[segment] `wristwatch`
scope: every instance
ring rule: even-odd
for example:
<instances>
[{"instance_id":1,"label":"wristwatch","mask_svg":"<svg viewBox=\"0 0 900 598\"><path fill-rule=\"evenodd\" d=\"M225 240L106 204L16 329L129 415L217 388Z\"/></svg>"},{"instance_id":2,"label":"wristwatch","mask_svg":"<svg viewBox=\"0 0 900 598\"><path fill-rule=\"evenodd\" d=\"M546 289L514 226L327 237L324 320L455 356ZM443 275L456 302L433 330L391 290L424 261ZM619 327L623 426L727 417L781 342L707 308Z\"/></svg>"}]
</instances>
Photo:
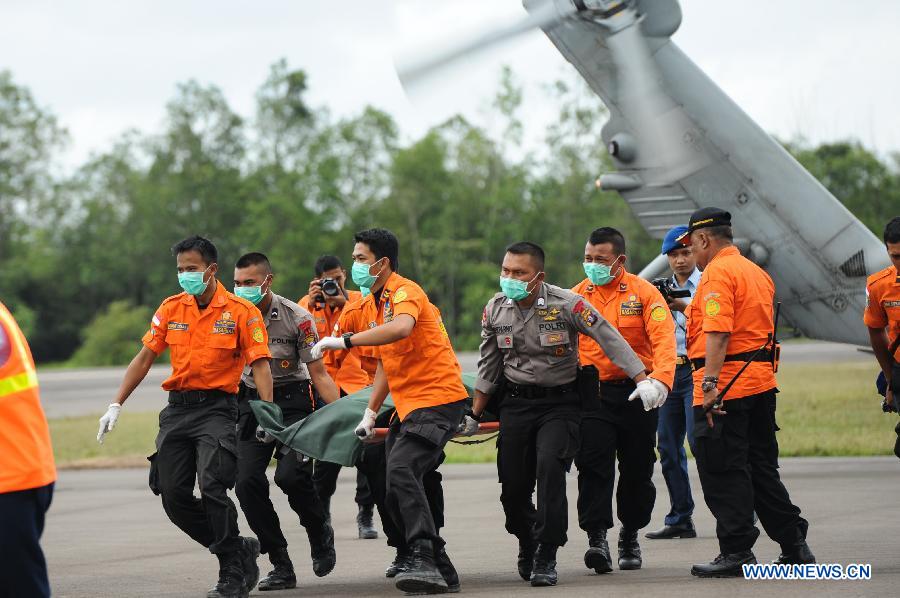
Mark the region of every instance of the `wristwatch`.
<instances>
[{"instance_id":1,"label":"wristwatch","mask_svg":"<svg viewBox=\"0 0 900 598\"><path fill-rule=\"evenodd\" d=\"M713 390L717 388L718 380L718 376L705 376L702 381L701 388L702 392L708 392Z\"/></svg>"},{"instance_id":2,"label":"wristwatch","mask_svg":"<svg viewBox=\"0 0 900 598\"><path fill-rule=\"evenodd\" d=\"M344 334L343 333L342 337L344 341L345 348L349 349L353 346L351 340L352 335L353 337L353 333L349 332Z\"/></svg>"}]
</instances>

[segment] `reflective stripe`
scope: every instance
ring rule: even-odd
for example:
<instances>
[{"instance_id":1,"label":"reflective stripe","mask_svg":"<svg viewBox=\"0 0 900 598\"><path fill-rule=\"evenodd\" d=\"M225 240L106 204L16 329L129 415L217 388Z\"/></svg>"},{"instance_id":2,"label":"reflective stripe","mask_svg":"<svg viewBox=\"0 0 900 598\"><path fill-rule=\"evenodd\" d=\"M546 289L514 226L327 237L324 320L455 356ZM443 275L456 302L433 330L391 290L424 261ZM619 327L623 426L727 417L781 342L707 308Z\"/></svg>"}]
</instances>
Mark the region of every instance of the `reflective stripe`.
<instances>
[{"instance_id":1,"label":"reflective stripe","mask_svg":"<svg viewBox=\"0 0 900 598\"><path fill-rule=\"evenodd\" d=\"M37 387L38 383L37 377L35 371L31 370L19 374L0 379L0 397L2 397L15 393Z\"/></svg>"}]
</instances>

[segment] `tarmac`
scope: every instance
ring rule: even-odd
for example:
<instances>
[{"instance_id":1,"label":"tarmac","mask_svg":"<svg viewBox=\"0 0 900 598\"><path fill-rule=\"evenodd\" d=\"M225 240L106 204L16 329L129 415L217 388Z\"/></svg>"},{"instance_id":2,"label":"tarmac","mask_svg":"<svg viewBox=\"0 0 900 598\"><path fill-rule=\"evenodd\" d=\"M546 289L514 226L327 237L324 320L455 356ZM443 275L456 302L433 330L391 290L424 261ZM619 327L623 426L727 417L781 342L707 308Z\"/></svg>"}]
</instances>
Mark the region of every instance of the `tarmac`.
<instances>
[{"instance_id":1,"label":"tarmac","mask_svg":"<svg viewBox=\"0 0 900 598\"><path fill-rule=\"evenodd\" d=\"M713 519L703 503L692 462L698 539L641 541L645 564L640 571L618 571L600 577L583 567L582 556L587 540L577 527L575 471L568 478L570 542L558 552L560 582L556 588L532 588L518 577L515 567L517 544L505 531L494 465L451 465L443 467L447 526L443 531L449 553L460 574L464 596L518 597L526 595L711 597L770 596L900 596L900 522L897 505L900 463L892 458L807 458L782 460L782 475L792 497L810 523L809 542L820 563L871 563L871 581L750 581L742 579L710 580L693 578L689 573L691 563L709 561L718 553ZM147 471L143 469L61 471L43 539L54 595L60 598L165 597L204 596L217 577L217 560L168 521L158 498L147 489ZM330 575L318 579L312 573L306 536L279 489L272 485L272 496L282 522L299 578L298 588L271 594L254 591L252 595L281 597L316 596L401 596L382 572L394 556L383 540L357 540L352 472L344 468L332 503L338 564ZM667 494L657 467L658 498L650 530L660 525L668 508ZM778 555L778 546L762 535L754 549L759 562L770 561ZM269 569L266 557L259 558L263 576ZM250 533L241 515L241 532ZM617 531L610 530L613 547Z\"/></svg>"}]
</instances>

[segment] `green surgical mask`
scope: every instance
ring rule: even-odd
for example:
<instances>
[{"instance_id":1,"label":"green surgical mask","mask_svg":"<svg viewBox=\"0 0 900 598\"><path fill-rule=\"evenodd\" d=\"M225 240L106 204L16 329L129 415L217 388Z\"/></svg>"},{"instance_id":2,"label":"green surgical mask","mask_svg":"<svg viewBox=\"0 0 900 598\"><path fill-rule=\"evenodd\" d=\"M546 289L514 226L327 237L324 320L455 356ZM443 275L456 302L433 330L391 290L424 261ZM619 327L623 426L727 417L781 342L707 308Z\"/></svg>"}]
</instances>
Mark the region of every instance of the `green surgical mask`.
<instances>
[{"instance_id":1,"label":"green surgical mask","mask_svg":"<svg viewBox=\"0 0 900 598\"><path fill-rule=\"evenodd\" d=\"M371 290L369 287L361 286L360 289L362 297L365 297L371 294Z\"/></svg>"},{"instance_id":2,"label":"green surgical mask","mask_svg":"<svg viewBox=\"0 0 900 598\"><path fill-rule=\"evenodd\" d=\"M534 278L527 282L518 279L500 276L500 287L502 292L510 299L514 301L520 301L526 298L529 294L528 285L535 280L540 273L534 276Z\"/></svg>"},{"instance_id":3,"label":"green surgical mask","mask_svg":"<svg viewBox=\"0 0 900 598\"><path fill-rule=\"evenodd\" d=\"M178 273L178 280L179 284L184 291L190 295L197 296L202 295L208 287L209 281L204 281L204 276L209 267L203 271L187 272Z\"/></svg>"},{"instance_id":4,"label":"green surgical mask","mask_svg":"<svg viewBox=\"0 0 900 598\"><path fill-rule=\"evenodd\" d=\"M351 276L355 284L361 288L365 287L370 289L375 283L377 279L377 275L373 275L370 273L371 265L359 262L354 262L351 268Z\"/></svg>"},{"instance_id":5,"label":"green surgical mask","mask_svg":"<svg viewBox=\"0 0 900 598\"><path fill-rule=\"evenodd\" d=\"M612 266L606 266L606 265L594 262L594 263L585 262L583 265L584 271L588 279L595 285L603 286L612 281L615 276L612 273Z\"/></svg>"},{"instance_id":6,"label":"green surgical mask","mask_svg":"<svg viewBox=\"0 0 900 598\"><path fill-rule=\"evenodd\" d=\"M255 305L257 305L261 302L265 295L262 289L265 284L265 280L262 286L240 286L234 288L234 294L241 298L249 301Z\"/></svg>"}]
</instances>

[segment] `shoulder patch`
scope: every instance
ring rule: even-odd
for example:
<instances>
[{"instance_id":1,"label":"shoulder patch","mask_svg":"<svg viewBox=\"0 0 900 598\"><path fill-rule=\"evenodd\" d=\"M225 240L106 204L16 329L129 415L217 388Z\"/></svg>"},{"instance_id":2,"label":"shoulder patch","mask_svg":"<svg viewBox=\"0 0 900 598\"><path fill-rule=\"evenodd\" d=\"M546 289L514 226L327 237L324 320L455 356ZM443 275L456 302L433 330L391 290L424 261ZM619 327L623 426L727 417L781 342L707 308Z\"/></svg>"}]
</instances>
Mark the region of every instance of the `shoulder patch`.
<instances>
[{"instance_id":1,"label":"shoulder patch","mask_svg":"<svg viewBox=\"0 0 900 598\"><path fill-rule=\"evenodd\" d=\"M579 314L584 311L585 306L584 305L584 301L583 299L579 299L575 304L572 309L573 314Z\"/></svg>"},{"instance_id":2,"label":"shoulder patch","mask_svg":"<svg viewBox=\"0 0 900 598\"><path fill-rule=\"evenodd\" d=\"M264 335L260 327L256 327L252 333L252 337L256 343L263 343L264 339Z\"/></svg>"},{"instance_id":3,"label":"shoulder patch","mask_svg":"<svg viewBox=\"0 0 900 598\"><path fill-rule=\"evenodd\" d=\"M407 293L404 287L400 287L394 294L393 303L396 304L400 303L406 300L408 297Z\"/></svg>"},{"instance_id":4,"label":"shoulder patch","mask_svg":"<svg viewBox=\"0 0 900 598\"><path fill-rule=\"evenodd\" d=\"M650 312L650 316L653 321L660 322L664 321L666 318L666 311L664 307L660 305L655 305L657 306L653 306Z\"/></svg>"},{"instance_id":5,"label":"shoulder patch","mask_svg":"<svg viewBox=\"0 0 900 598\"><path fill-rule=\"evenodd\" d=\"M707 316L712 317L716 317L719 313L721 309L719 302L714 298L709 298L706 302L705 308L705 312Z\"/></svg>"}]
</instances>

